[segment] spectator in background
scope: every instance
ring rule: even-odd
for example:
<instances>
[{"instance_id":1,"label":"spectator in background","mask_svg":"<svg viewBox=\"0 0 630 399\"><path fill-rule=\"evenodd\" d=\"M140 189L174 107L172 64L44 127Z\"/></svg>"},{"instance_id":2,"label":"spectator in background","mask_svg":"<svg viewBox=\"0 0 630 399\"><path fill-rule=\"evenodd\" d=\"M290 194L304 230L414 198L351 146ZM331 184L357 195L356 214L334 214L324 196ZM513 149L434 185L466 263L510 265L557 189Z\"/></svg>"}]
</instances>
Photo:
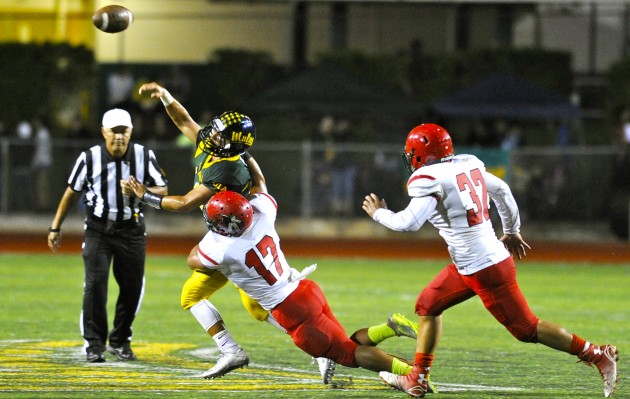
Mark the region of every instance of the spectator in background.
<instances>
[{"instance_id":1,"label":"spectator in background","mask_svg":"<svg viewBox=\"0 0 630 399\"><path fill-rule=\"evenodd\" d=\"M509 125L509 127L505 130L503 138L501 142L501 149L508 151L518 148L521 144L522 140L522 128L519 123L514 122Z\"/></svg>"},{"instance_id":2,"label":"spectator in background","mask_svg":"<svg viewBox=\"0 0 630 399\"><path fill-rule=\"evenodd\" d=\"M129 67L123 64L120 64L115 71L111 72L107 78L108 102L108 107L114 107L128 105L124 103L130 100L135 84L135 79Z\"/></svg>"},{"instance_id":3,"label":"spectator in background","mask_svg":"<svg viewBox=\"0 0 630 399\"><path fill-rule=\"evenodd\" d=\"M93 136L90 132L82 118L78 116L71 121L70 127L67 133L67 138L72 139L84 140L94 138L97 136Z\"/></svg>"},{"instance_id":4,"label":"spectator in background","mask_svg":"<svg viewBox=\"0 0 630 399\"><path fill-rule=\"evenodd\" d=\"M33 122L35 150L31 163L32 170L35 181L35 211L47 211L49 207L49 200L50 186L49 182L50 176L50 169L53 159L51 138L47 118L40 114Z\"/></svg>"},{"instance_id":5,"label":"spectator in background","mask_svg":"<svg viewBox=\"0 0 630 399\"><path fill-rule=\"evenodd\" d=\"M354 196L357 168L351 151L345 151L339 147L352 141L353 136L350 122L346 119L340 119L335 123L332 136L332 150L331 169L332 173L331 190L331 209L333 213L342 216L351 216L353 212Z\"/></svg>"},{"instance_id":6,"label":"spectator in background","mask_svg":"<svg viewBox=\"0 0 630 399\"><path fill-rule=\"evenodd\" d=\"M16 210L21 211L31 211L33 198L32 191L32 185L26 183L32 180L31 171L31 162L33 158L34 151L34 147L32 139L33 133L33 127L29 121L24 120L18 123L16 130L17 142L11 146L10 153L10 163L12 179L12 202Z\"/></svg>"},{"instance_id":7,"label":"spectator in background","mask_svg":"<svg viewBox=\"0 0 630 399\"><path fill-rule=\"evenodd\" d=\"M321 202L329 204L326 213L335 216L349 216L352 212L353 197L357 170L350 152L340 148L344 144L351 141L352 133L349 120L343 119L337 119L331 114L326 114L321 119L318 128L318 133L316 140L322 142L324 150L322 160L317 163L318 169L315 174L321 189L321 196L328 197ZM330 200L326 201L329 196Z\"/></svg>"},{"instance_id":8,"label":"spectator in background","mask_svg":"<svg viewBox=\"0 0 630 399\"><path fill-rule=\"evenodd\" d=\"M630 226L627 224L630 217L628 206L628 199L630 196L630 109L624 109L621 114L619 123L614 140L613 145L617 148L618 154L615 159L609 203L609 217L610 227L614 234L620 238L627 239L630 235Z\"/></svg>"},{"instance_id":9,"label":"spectator in background","mask_svg":"<svg viewBox=\"0 0 630 399\"><path fill-rule=\"evenodd\" d=\"M177 64L172 64L170 70L170 75L166 79L165 86L169 87L171 94L181 102L186 102L189 96L191 87L190 78L181 65Z\"/></svg>"}]
</instances>

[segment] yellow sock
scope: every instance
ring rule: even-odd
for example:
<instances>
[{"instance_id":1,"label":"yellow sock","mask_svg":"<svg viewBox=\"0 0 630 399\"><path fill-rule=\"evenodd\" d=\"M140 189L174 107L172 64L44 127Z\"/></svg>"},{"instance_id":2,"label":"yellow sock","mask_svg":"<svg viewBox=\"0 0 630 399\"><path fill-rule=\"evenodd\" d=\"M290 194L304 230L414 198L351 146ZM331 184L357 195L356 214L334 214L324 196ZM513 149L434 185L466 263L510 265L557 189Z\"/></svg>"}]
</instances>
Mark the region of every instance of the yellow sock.
<instances>
[{"instance_id":1,"label":"yellow sock","mask_svg":"<svg viewBox=\"0 0 630 399\"><path fill-rule=\"evenodd\" d=\"M394 374L401 375L408 375L411 371L413 367L405 362L395 357L392 363L392 371L390 371Z\"/></svg>"},{"instance_id":2,"label":"yellow sock","mask_svg":"<svg viewBox=\"0 0 630 399\"><path fill-rule=\"evenodd\" d=\"M369 327L367 333L370 340L377 344L378 344L386 339L396 336L394 330L387 325L387 323L383 323L375 326Z\"/></svg>"}]
</instances>

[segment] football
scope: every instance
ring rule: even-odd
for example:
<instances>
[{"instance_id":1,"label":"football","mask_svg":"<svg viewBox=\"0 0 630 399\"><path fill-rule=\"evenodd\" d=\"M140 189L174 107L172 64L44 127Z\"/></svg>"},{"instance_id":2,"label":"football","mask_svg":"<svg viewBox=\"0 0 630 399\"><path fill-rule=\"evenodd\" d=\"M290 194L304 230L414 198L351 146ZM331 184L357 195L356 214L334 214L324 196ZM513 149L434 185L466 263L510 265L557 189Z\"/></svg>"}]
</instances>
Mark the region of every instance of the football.
<instances>
[{"instance_id":1,"label":"football","mask_svg":"<svg viewBox=\"0 0 630 399\"><path fill-rule=\"evenodd\" d=\"M94 13L92 17L92 21L95 27L104 32L111 33L117 33L125 30L133 23L133 13L128 9L119 5L108 5L101 8Z\"/></svg>"}]
</instances>

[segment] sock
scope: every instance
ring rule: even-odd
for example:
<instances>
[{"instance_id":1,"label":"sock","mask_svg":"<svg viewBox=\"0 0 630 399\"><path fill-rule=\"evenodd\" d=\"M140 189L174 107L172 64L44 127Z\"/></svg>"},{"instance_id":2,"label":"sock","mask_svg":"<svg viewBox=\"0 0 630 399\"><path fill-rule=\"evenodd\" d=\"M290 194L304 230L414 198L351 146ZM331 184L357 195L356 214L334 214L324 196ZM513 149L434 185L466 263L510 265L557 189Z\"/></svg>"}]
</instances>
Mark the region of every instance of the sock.
<instances>
[{"instance_id":1,"label":"sock","mask_svg":"<svg viewBox=\"0 0 630 399\"><path fill-rule=\"evenodd\" d=\"M230 331L224 330L212 336L212 337L222 353L233 353L237 352L240 348L229 332Z\"/></svg>"},{"instance_id":2,"label":"sock","mask_svg":"<svg viewBox=\"0 0 630 399\"><path fill-rule=\"evenodd\" d=\"M367 333L370 340L377 344L381 343L383 341L396 335L393 329L388 326L387 327L387 323L383 323L375 326L369 327Z\"/></svg>"},{"instance_id":3,"label":"sock","mask_svg":"<svg viewBox=\"0 0 630 399\"><path fill-rule=\"evenodd\" d=\"M428 354L420 353L416 352L414 359L414 366L418 366L422 368L430 368L432 364L434 357L432 354Z\"/></svg>"},{"instance_id":4,"label":"sock","mask_svg":"<svg viewBox=\"0 0 630 399\"><path fill-rule=\"evenodd\" d=\"M414 367L395 357L394 358L392 364L391 371L393 374L402 375L408 375Z\"/></svg>"},{"instance_id":5,"label":"sock","mask_svg":"<svg viewBox=\"0 0 630 399\"><path fill-rule=\"evenodd\" d=\"M574 334L572 334L573 337L569 353L577 356L581 353L588 349L590 345L590 343L581 338Z\"/></svg>"}]
</instances>

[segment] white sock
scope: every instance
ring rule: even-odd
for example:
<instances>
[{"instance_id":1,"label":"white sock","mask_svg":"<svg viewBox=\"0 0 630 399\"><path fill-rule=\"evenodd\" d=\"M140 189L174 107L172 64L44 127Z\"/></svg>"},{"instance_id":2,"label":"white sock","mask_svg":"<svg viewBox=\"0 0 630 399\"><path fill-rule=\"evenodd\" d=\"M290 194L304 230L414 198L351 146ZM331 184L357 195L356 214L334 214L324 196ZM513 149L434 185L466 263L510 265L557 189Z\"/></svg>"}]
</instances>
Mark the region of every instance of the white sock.
<instances>
[{"instance_id":1,"label":"white sock","mask_svg":"<svg viewBox=\"0 0 630 399\"><path fill-rule=\"evenodd\" d=\"M223 330L213 336L212 337L222 353L236 353L240 348L236 341L232 337L228 330Z\"/></svg>"}]
</instances>

